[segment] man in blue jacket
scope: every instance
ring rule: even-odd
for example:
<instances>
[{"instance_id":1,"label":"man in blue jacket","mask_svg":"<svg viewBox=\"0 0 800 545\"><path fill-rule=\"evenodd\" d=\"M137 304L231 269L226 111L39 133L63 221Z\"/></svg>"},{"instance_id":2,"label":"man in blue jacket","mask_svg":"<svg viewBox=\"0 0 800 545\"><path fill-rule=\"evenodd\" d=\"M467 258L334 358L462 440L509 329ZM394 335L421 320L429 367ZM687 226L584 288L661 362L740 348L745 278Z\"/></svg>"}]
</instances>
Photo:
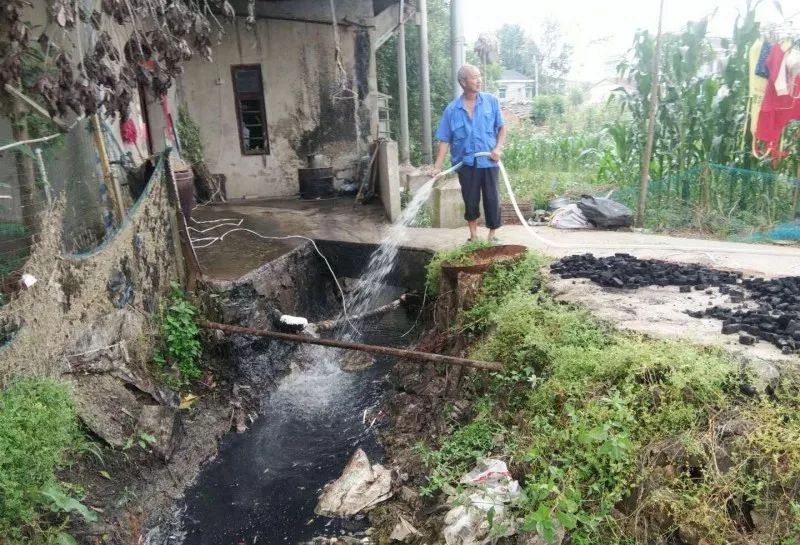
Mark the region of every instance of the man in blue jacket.
<instances>
[{"instance_id":1,"label":"man in blue jacket","mask_svg":"<svg viewBox=\"0 0 800 545\"><path fill-rule=\"evenodd\" d=\"M482 82L480 71L473 65L465 64L458 71L458 81L464 93L448 105L444 111L436 136L440 143L433 169L433 175L440 173L449 148L452 165L463 161L463 166L457 171L465 206L465 219L468 223L470 236L469 241L477 240L477 220L480 216L479 205L482 193L486 226L489 230L489 240L497 242L496 231L501 225L497 162L500 158L506 137L506 131L498 100L495 96L480 91ZM490 156L474 156L480 152L489 152Z\"/></svg>"}]
</instances>

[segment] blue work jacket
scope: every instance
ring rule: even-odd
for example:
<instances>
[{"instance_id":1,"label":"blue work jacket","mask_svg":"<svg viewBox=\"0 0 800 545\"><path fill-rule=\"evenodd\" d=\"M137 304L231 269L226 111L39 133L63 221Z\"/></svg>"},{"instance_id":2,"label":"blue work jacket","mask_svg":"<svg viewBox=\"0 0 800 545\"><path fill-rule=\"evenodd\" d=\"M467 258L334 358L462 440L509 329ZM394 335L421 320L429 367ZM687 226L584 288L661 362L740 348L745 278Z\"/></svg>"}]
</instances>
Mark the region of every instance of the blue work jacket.
<instances>
[{"instance_id":1,"label":"blue work jacket","mask_svg":"<svg viewBox=\"0 0 800 545\"><path fill-rule=\"evenodd\" d=\"M493 161L488 157L474 157L475 153L492 151L497 143L497 133L504 123L498 99L489 93L479 92L477 96L472 118L471 119L464 105L463 95L451 102L444 111L436 136L439 141L446 142L450 145L451 158L452 165L462 161L466 165L481 168L489 168L497 166L497 162Z\"/></svg>"}]
</instances>

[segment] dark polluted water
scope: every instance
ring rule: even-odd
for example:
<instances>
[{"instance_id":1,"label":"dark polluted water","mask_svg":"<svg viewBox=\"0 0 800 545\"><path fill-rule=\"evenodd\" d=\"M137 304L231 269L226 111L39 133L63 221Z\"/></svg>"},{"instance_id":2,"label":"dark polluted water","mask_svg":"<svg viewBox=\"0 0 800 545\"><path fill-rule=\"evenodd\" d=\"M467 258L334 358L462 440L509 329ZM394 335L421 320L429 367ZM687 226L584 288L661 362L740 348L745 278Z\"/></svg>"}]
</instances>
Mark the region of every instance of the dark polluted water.
<instances>
[{"instance_id":1,"label":"dark polluted water","mask_svg":"<svg viewBox=\"0 0 800 545\"><path fill-rule=\"evenodd\" d=\"M218 457L205 468L186 495L183 519L184 545L294 544L307 542L317 535L334 536L366 529L366 521L338 519L315 516L314 511L321 488L339 475L356 448L363 448L373 463L379 462L382 453L376 441L376 427L371 425L374 412L388 390L388 374L392 363L391 358L378 358L375 365L365 370L350 372L341 372L337 352L321 347L308 347L311 365L286 376L269 398L264 414L244 434L230 434L223 440ZM400 338L413 324L402 308L359 325L365 343L399 346L407 345L413 334ZM386 303L400 293L387 288Z\"/></svg>"}]
</instances>

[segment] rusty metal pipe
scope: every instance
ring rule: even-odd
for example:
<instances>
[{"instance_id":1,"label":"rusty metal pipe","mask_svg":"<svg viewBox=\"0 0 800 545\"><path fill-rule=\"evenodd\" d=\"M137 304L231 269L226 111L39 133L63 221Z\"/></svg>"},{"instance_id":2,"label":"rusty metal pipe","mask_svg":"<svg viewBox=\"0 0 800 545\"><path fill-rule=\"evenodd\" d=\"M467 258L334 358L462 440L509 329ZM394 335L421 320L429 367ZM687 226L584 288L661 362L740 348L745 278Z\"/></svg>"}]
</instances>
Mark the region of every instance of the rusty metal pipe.
<instances>
[{"instance_id":1,"label":"rusty metal pipe","mask_svg":"<svg viewBox=\"0 0 800 545\"><path fill-rule=\"evenodd\" d=\"M336 340L319 338L237 326L201 320L198 324L201 328L217 330L225 332L264 337L283 341L304 343L351 350L356 350L371 353L395 356L414 361L430 363L440 363L473 368L488 371L500 371L503 367L500 363L466 359L450 356L389 347Z\"/></svg>"}]
</instances>

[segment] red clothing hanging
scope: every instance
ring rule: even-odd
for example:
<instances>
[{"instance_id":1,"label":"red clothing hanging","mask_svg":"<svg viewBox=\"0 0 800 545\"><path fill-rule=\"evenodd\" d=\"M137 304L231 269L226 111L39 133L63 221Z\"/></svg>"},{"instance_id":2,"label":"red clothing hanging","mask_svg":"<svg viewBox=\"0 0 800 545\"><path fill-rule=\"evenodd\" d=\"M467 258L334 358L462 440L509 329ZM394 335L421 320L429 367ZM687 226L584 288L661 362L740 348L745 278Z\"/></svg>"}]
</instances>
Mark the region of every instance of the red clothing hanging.
<instances>
[{"instance_id":1,"label":"red clothing hanging","mask_svg":"<svg viewBox=\"0 0 800 545\"><path fill-rule=\"evenodd\" d=\"M123 143L128 144L135 144L137 139L137 132L136 125L132 118L128 117L125 121L121 123L120 128L121 136Z\"/></svg>"},{"instance_id":2,"label":"red clothing hanging","mask_svg":"<svg viewBox=\"0 0 800 545\"><path fill-rule=\"evenodd\" d=\"M800 99L795 99L793 95L800 87L800 76L796 77L788 95L777 95L775 81L779 77L787 77L780 72L785 53L778 43L772 49L766 62L769 73L768 83L762 104L755 135L757 140L765 142L767 147L766 151L772 154L774 162L784 155L780 150L778 144L785 126L791 121L800 118Z\"/></svg>"}]
</instances>

